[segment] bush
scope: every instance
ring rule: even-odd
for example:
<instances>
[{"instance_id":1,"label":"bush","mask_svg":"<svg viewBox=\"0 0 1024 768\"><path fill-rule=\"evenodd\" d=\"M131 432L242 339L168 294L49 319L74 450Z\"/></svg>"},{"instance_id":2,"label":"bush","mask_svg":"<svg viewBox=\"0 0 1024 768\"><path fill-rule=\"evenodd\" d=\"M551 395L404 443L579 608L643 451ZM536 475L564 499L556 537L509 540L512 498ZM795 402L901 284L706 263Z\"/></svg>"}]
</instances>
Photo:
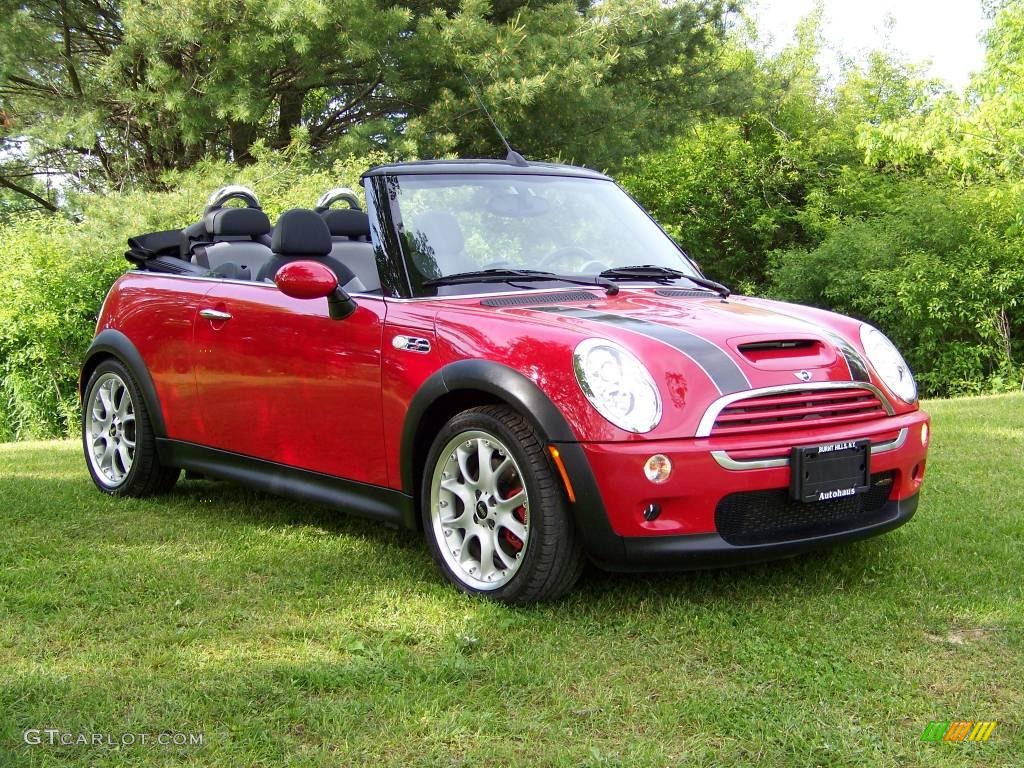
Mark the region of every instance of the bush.
<instances>
[{"instance_id":1,"label":"bush","mask_svg":"<svg viewBox=\"0 0 1024 768\"><path fill-rule=\"evenodd\" d=\"M710 276L731 285L764 281L767 252L798 239L797 208L786 197L798 180L798 172L779 157L774 137L761 130L753 132L733 120L722 119L699 125L665 151L637 157L620 177L622 184L636 197Z\"/></svg>"},{"instance_id":2,"label":"bush","mask_svg":"<svg viewBox=\"0 0 1024 768\"><path fill-rule=\"evenodd\" d=\"M71 208L80 212L77 223L64 218L26 218L0 230L6 253L0 264L0 281L5 295L0 306L0 440L55 437L77 434L79 414L77 379L81 359L91 339L102 300L114 280L131 266L123 257L127 237L145 232L182 227L198 219L209 193L225 184L238 183L253 187L271 218L290 207L311 207L325 190L339 185L359 190L358 176L370 166L387 160L383 157L349 158L327 169L316 167L309 153L299 146L282 153L260 152L257 163L240 169L227 163L207 162L186 173L167 177L165 191L86 196L71 200Z\"/></svg>"},{"instance_id":3,"label":"bush","mask_svg":"<svg viewBox=\"0 0 1024 768\"><path fill-rule=\"evenodd\" d=\"M926 396L948 396L1019 387L1021 371L1016 361L1024 319L1020 297L1024 288L1024 250L1015 218L1022 202L1013 190L971 191L922 181L904 184L898 205L883 215L839 222L816 249L790 249L773 255L770 292L779 298L832 309L864 319L885 331L904 352Z\"/></svg>"}]
</instances>

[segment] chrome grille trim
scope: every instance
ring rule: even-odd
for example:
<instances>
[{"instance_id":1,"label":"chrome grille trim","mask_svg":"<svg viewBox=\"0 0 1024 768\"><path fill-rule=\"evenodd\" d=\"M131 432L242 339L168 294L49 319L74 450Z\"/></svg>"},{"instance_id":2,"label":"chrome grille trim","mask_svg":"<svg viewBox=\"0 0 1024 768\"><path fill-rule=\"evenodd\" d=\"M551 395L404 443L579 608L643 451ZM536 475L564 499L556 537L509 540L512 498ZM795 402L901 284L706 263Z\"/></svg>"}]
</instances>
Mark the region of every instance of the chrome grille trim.
<instances>
[{"instance_id":1,"label":"chrome grille trim","mask_svg":"<svg viewBox=\"0 0 1024 768\"><path fill-rule=\"evenodd\" d=\"M754 459L734 459L724 450L711 451L711 455L719 465L725 469L735 471L784 467L789 465L790 461L789 457ZM892 440L878 443L872 443L871 450L872 455L888 452L902 447L906 442L909 432L909 427L902 427L899 432L898 436Z\"/></svg>"},{"instance_id":2,"label":"chrome grille trim","mask_svg":"<svg viewBox=\"0 0 1024 768\"><path fill-rule=\"evenodd\" d=\"M775 386L732 393L721 397L714 401L704 414L695 433L695 437L709 437L720 413L727 407L739 401L765 396L834 390L860 389L875 394L888 415L893 416L895 412L891 404L880 389L869 383L845 381L843 382L822 382L803 384Z\"/></svg>"}]
</instances>

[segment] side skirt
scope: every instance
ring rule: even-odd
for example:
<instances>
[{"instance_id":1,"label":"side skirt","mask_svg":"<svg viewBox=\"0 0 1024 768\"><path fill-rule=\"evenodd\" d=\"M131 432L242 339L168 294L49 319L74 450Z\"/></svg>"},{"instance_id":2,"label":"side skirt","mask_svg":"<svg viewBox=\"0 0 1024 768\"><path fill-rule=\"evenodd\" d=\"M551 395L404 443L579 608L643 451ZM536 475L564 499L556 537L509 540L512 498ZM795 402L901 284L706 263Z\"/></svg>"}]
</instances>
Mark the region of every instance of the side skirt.
<instances>
[{"instance_id":1,"label":"side skirt","mask_svg":"<svg viewBox=\"0 0 1024 768\"><path fill-rule=\"evenodd\" d=\"M172 439L158 438L156 442L160 458L164 464L253 487L276 494L325 505L394 525L410 528L416 527L413 499L400 491L341 478L230 452Z\"/></svg>"}]
</instances>

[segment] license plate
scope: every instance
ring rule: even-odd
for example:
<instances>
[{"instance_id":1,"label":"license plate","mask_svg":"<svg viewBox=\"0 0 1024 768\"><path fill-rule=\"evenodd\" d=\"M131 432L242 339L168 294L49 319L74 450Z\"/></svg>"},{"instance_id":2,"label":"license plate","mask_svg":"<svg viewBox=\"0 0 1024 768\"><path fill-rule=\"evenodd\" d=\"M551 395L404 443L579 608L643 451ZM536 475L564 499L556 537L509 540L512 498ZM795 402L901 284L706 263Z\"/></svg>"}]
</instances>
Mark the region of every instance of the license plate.
<instances>
[{"instance_id":1,"label":"license plate","mask_svg":"<svg viewBox=\"0 0 1024 768\"><path fill-rule=\"evenodd\" d=\"M818 502L838 499L854 496L867 490L870 484L870 440L866 439L792 448L791 459L791 484L790 491L793 498L805 502Z\"/></svg>"}]
</instances>

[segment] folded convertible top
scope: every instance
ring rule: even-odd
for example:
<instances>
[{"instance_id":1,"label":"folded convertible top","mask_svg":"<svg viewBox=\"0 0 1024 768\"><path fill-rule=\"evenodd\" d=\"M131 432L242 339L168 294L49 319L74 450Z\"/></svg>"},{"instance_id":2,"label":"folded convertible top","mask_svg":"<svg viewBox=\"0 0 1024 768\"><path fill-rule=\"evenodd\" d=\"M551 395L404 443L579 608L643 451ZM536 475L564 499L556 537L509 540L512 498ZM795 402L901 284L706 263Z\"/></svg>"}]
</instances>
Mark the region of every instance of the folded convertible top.
<instances>
[{"instance_id":1,"label":"folded convertible top","mask_svg":"<svg viewBox=\"0 0 1024 768\"><path fill-rule=\"evenodd\" d=\"M126 259L138 268L156 272L175 274L208 275L210 270L198 266L180 258L181 230L166 230L135 236L128 239L129 248L124 254Z\"/></svg>"}]
</instances>

